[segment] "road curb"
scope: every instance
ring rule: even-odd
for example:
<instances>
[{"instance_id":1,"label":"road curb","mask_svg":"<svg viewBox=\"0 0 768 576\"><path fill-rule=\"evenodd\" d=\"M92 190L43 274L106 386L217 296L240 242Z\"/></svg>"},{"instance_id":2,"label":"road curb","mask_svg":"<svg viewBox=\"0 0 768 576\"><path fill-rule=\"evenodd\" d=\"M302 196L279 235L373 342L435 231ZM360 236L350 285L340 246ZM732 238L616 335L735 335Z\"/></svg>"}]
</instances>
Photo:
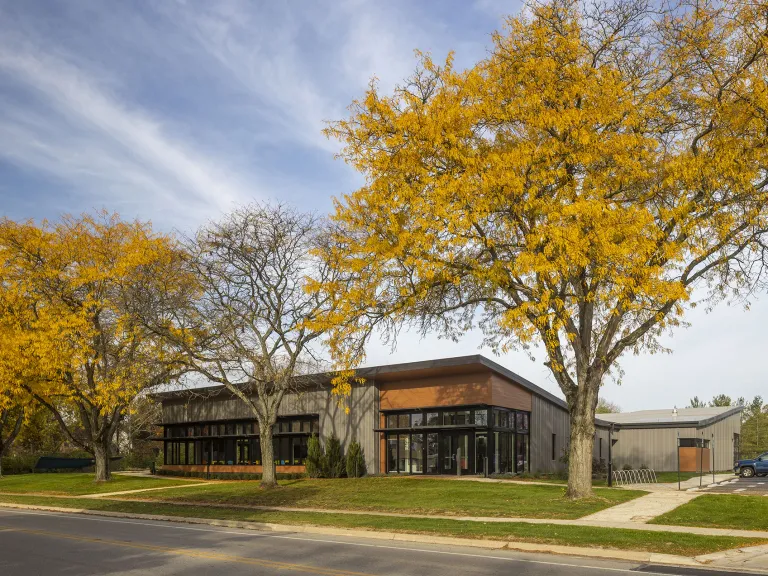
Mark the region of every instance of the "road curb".
<instances>
[{"instance_id":1,"label":"road curb","mask_svg":"<svg viewBox=\"0 0 768 576\"><path fill-rule=\"evenodd\" d=\"M171 522L241 529L245 530L302 533L320 535L351 537L428 544L461 546L495 550L505 549L529 553L543 553L601 559L622 560L633 562L704 568L711 567L710 563L718 553L700 557L701 561L691 557L647 552L540 544L516 541L472 539L377 531L345 529L326 527L220 520L201 518L103 511L74 508L6 503L0 503L0 508L46 511L96 516ZM756 574L768 574L763 571L747 571ZM741 569L740 573L748 573Z\"/></svg>"}]
</instances>

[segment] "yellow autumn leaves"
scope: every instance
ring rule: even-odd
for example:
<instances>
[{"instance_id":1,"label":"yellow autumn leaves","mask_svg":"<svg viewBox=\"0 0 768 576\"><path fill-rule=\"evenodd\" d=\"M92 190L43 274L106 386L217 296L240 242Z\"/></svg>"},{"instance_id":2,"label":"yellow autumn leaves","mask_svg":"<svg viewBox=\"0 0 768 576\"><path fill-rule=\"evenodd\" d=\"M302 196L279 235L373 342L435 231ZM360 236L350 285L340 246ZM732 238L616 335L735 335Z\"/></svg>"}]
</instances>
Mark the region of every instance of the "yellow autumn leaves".
<instances>
[{"instance_id":1,"label":"yellow autumn leaves","mask_svg":"<svg viewBox=\"0 0 768 576\"><path fill-rule=\"evenodd\" d=\"M69 403L92 410L102 416L124 409L139 392L157 384L173 369L174 361L161 342L141 327L135 314L142 301L142 293L168 289L172 283L183 281L181 273L174 279L169 264L180 257L174 240L152 232L148 224L121 221L116 215L101 213L78 218L66 217L59 222L36 225L31 222L0 221L0 300L3 312L0 318L3 346L0 352L0 383L15 394L33 394L50 403Z\"/></svg>"}]
</instances>

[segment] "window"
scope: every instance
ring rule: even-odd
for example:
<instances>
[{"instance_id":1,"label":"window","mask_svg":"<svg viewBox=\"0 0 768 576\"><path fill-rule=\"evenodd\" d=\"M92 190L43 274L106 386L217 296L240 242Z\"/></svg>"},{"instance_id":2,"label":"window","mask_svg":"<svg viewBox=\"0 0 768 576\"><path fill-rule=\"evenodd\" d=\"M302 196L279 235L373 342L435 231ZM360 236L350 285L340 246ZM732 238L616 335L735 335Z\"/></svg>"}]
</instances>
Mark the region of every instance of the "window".
<instances>
[{"instance_id":1,"label":"window","mask_svg":"<svg viewBox=\"0 0 768 576\"><path fill-rule=\"evenodd\" d=\"M680 447L702 447L702 439L698 438L680 438ZM710 448L710 440L703 440L703 448Z\"/></svg>"},{"instance_id":2,"label":"window","mask_svg":"<svg viewBox=\"0 0 768 576\"><path fill-rule=\"evenodd\" d=\"M474 410L474 424L478 426L487 426L488 422L488 412L486 408L481 410Z\"/></svg>"},{"instance_id":3,"label":"window","mask_svg":"<svg viewBox=\"0 0 768 576\"><path fill-rule=\"evenodd\" d=\"M301 432L304 433L310 433L311 431L311 421L301 421Z\"/></svg>"},{"instance_id":4,"label":"window","mask_svg":"<svg viewBox=\"0 0 768 576\"><path fill-rule=\"evenodd\" d=\"M427 425L430 426L438 426L440 423L440 416L438 412L428 412L426 416L427 418Z\"/></svg>"},{"instance_id":5,"label":"window","mask_svg":"<svg viewBox=\"0 0 768 576\"><path fill-rule=\"evenodd\" d=\"M498 426L502 427L503 428L508 428L509 426L508 416L509 416L507 412L503 411L501 411L499 417L499 421Z\"/></svg>"},{"instance_id":6,"label":"window","mask_svg":"<svg viewBox=\"0 0 768 576\"><path fill-rule=\"evenodd\" d=\"M414 427L419 427L423 425L423 414L421 413L415 413L411 415L411 420L413 428Z\"/></svg>"},{"instance_id":7,"label":"window","mask_svg":"<svg viewBox=\"0 0 768 576\"><path fill-rule=\"evenodd\" d=\"M295 420L290 423L291 425L291 432L297 433L301 431L301 421L297 420Z\"/></svg>"},{"instance_id":8,"label":"window","mask_svg":"<svg viewBox=\"0 0 768 576\"><path fill-rule=\"evenodd\" d=\"M386 416L387 422L386 427L389 428L397 428L398 426L398 419L397 415L393 414L391 414Z\"/></svg>"},{"instance_id":9,"label":"window","mask_svg":"<svg viewBox=\"0 0 768 576\"><path fill-rule=\"evenodd\" d=\"M293 437L291 440L291 449L292 455L291 463L294 465L303 465L306 463L307 451L307 437Z\"/></svg>"},{"instance_id":10,"label":"window","mask_svg":"<svg viewBox=\"0 0 768 576\"><path fill-rule=\"evenodd\" d=\"M599 458L602 459L603 449L603 438L599 438Z\"/></svg>"},{"instance_id":11,"label":"window","mask_svg":"<svg viewBox=\"0 0 768 576\"><path fill-rule=\"evenodd\" d=\"M410 414L400 414L398 417L398 427L401 428L409 428L410 426Z\"/></svg>"},{"instance_id":12,"label":"window","mask_svg":"<svg viewBox=\"0 0 768 576\"><path fill-rule=\"evenodd\" d=\"M438 472L438 433L431 433L426 435L427 441L427 451L426 472L429 473L434 474Z\"/></svg>"},{"instance_id":13,"label":"window","mask_svg":"<svg viewBox=\"0 0 768 576\"><path fill-rule=\"evenodd\" d=\"M424 436L423 434L413 434L411 438L411 473L423 473L423 458L424 454L423 450Z\"/></svg>"},{"instance_id":14,"label":"window","mask_svg":"<svg viewBox=\"0 0 768 576\"><path fill-rule=\"evenodd\" d=\"M519 412L516 415L516 430L526 432L529 430L529 416L527 413Z\"/></svg>"},{"instance_id":15,"label":"window","mask_svg":"<svg viewBox=\"0 0 768 576\"><path fill-rule=\"evenodd\" d=\"M397 448L398 438L396 434L394 435L388 435L387 440L387 472L397 472Z\"/></svg>"},{"instance_id":16,"label":"window","mask_svg":"<svg viewBox=\"0 0 768 576\"><path fill-rule=\"evenodd\" d=\"M242 465L248 464L251 462L250 453L250 443L246 440L237 440L237 464Z\"/></svg>"},{"instance_id":17,"label":"window","mask_svg":"<svg viewBox=\"0 0 768 576\"><path fill-rule=\"evenodd\" d=\"M398 437L398 441L397 445L398 449L398 466L397 468L398 472L410 473L410 458L409 454L410 450L410 436L407 434L400 434Z\"/></svg>"},{"instance_id":18,"label":"window","mask_svg":"<svg viewBox=\"0 0 768 576\"><path fill-rule=\"evenodd\" d=\"M456 412L444 412L443 415L443 425L455 425L456 423Z\"/></svg>"},{"instance_id":19,"label":"window","mask_svg":"<svg viewBox=\"0 0 768 576\"><path fill-rule=\"evenodd\" d=\"M475 435L475 455L476 465L475 470L477 474L485 474L485 469L487 454L487 436L485 433L479 434L479 433Z\"/></svg>"},{"instance_id":20,"label":"window","mask_svg":"<svg viewBox=\"0 0 768 576\"><path fill-rule=\"evenodd\" d=\"M525 473L530 471L528 459L529 447L529 436L518 434L516 437L516 467L515 471L518 473Z\"/></svg>"},{"instance_id":21,"label":"window","mask_svg":"<svg viewBox=\"0 0 768 576\"><path fill-rule=\"evenodd\" d=\"M553 461L556 460L556 434L553 433L552 436L551 453L551 457ZM602 445L601 443L601 447L602 449Z\"/></svg>"},{"instance_id":22,"label":"window","mask_svg":"<svg viewBox=\"0 0 768 576\"><path fill-rule=\"evenodd\" d=\"M470 423L470 410L461 410L456 412L456 419L455 421L456 425L466 425Z\"/></svg>"}]
</instances>

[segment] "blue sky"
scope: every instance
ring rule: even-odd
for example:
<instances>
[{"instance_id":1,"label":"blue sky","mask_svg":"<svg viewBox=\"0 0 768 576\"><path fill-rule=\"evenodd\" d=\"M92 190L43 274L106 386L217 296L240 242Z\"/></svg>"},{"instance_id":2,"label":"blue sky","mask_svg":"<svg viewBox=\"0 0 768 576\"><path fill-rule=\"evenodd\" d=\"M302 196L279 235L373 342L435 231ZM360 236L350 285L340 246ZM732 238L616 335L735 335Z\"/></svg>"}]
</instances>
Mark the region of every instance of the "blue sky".
<instances>
[{"instance_id":1,"label":"blue sky","mask_svg":"<svg viewBox=\"0 0 768 576\"><path fill-rule=\"evenodd\" d=\"M86 1L0 0L0 214L16 219L50 217L102 207L151 221L161 229L191 230L205 220L250 200L280 199L310 210L329 211L332 197L354 190L362 182L357 174L333 156L339 145L321 134L325 121L342 118L350 102L361 95L373 75L387 91L415 68L414 49L429 51L438 59L455 49L457 66L468 66L486 53L492 31L500 27L503 15L520 10L520 1L307 1L167 0L124 2ZM764 300L747 313L740 308L722 307L707 315L701 308L689 317L693 325L668 342L675 354L626 358L624 385L607 384L604 394L627 409L684 406L693 394L708 398L717 393L751 396L765 390L764 329L768 306ZM368 352L371 364L477 353L482 337L471 332L459 344L405 334L395 352L375 343ZM541 363L544 355L534 350L535 362L521 354L509 354L497 360L554 392L556 386Z\"/></svg>"}]
</instances>

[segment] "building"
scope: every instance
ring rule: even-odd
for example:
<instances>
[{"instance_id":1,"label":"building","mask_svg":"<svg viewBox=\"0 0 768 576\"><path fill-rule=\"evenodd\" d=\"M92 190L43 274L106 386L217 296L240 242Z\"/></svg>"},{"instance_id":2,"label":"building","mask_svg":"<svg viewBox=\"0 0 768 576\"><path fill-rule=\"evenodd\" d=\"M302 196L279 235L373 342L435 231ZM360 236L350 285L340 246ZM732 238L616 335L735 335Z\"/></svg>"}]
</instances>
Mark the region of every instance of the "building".
<instances>
[{"instance_id":1,"label":"building","mask_svg":"<svg viewBox=\"0 0 768 576\"><path fill-rule=\"evenodd\" d=\"M614 470L628 465L635 469L646 467L659 471L678 471L678 442L679 446L679 469L684 472L711 471L713 463L716 471L730 470L739 458L742 407L709 407L660 410L650 410L613 414L599 414L600 420L612 426L612 454Z\"/></svg>"},{"instance_id":2,"label":"building","mask_svg":"<svg viewBox=\"0 0 768 576\"><path fill-rule=\"evenodd\" d=\"M354 438L363 445L369 473L414 474L460 474L548 472L564 471L566 467L561 460L569 439L569 415L564 401L496 363L480 355L366 368L357 372L366 382L354 385L351 396L347 399L348 415L331 394L330 376L315 377L300 393L285 396L274 431L275 459L278 473L303 472L307 451L307 439L315 433L322 437L335 433L345 448ZM256 423L244 403L221 386L158 394L162 405L166 469L180 471L261 473L261 454ZM607 459L608 425L601 422L595 440L595 458Z\"/></svg>"}]
</instances>

